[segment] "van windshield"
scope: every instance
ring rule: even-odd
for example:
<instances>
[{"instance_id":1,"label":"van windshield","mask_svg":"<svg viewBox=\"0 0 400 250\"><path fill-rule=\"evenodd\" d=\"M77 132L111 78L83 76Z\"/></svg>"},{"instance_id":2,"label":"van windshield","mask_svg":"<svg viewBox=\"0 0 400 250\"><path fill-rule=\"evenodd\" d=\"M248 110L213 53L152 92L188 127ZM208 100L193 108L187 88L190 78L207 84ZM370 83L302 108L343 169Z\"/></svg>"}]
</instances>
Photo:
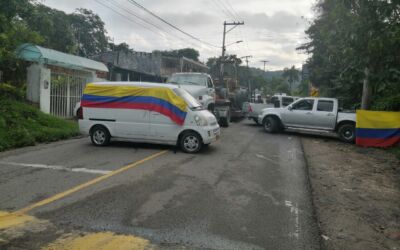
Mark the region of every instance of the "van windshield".
<instances>
[{"instance_id":1,"label":"van windshield","mask_svg":"<svg viewBox=\"0 0 400 250\"><path fill-rule=\"evenodd\" d=\"M202 110L202 107L200 103L191 95L186 91L185 90L180 88L177 88L173 90L176 94L184 99L191 110Z\"/></svg>"},{"instance_id":2,"label":"van windshield","mask_svg":"<svg viewBox=\"0 0 400 250\"><path fill-rule=\"evenodd\" d=\"M180 85L192 85L205 86L207 83L207 77L203 76L204 75L185 74L176 74L167 79L167 83L175 84Z\"/></svg>"}]
</instances>

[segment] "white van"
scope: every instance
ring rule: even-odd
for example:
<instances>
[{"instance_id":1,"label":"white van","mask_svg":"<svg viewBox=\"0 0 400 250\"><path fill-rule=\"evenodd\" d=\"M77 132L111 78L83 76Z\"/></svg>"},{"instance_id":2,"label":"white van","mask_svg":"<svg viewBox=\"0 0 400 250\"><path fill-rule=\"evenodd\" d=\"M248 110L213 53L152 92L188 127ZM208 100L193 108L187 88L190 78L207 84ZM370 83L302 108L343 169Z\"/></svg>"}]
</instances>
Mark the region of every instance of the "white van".
<instances>
[{"instance_id":1,"label":"white van","mask_svg":"<svg viewBox=\"0 0 400 250\"><path fill-rule=\"evenodd\" d=\"M119 140L125 140L137 142L162 144L179 145L184 152L191 153L196 153L204 146L216 141L220 135L220 128L214 115L207 110L203 109L200 103L187 92L175 85L137 82L105 82L101 83L91 83L86 86L81 102L81 107L78 113L80 133L90 135L92 143L97 146L103 146L108 144L111 138Z\"/></svg>"}]
</instances>

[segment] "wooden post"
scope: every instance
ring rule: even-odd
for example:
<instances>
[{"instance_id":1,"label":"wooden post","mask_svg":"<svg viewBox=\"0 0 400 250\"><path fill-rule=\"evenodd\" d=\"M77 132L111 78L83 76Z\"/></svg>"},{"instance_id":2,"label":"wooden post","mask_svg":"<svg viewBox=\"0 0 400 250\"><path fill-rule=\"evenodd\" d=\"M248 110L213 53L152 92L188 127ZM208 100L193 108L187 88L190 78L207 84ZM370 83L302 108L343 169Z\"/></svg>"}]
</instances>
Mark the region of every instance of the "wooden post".
<instances>
[{"instance_id":1,"label":"wooden post","mask_svg":"<svg viewBox=\"0 0 400 250\"><path fill-rule=\"evenodd\" d=\"M364 74L363 89L362 98L361 109L366 110L368 110L370 107L370 94L369 77L369 69L367 66L364 70Z\"/></svg>"}]
</instances>

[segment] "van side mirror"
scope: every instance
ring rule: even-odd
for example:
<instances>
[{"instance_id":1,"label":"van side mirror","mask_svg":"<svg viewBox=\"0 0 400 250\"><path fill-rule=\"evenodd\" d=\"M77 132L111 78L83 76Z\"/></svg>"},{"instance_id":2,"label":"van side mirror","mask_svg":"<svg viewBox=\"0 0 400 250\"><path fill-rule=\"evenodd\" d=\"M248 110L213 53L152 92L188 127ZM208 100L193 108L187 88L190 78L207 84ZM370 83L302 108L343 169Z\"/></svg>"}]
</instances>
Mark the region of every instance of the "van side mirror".
<instances>
[{"instance_id":1,"label":"van side mirror","mask_svg":"<svg viewBox=\"0 0 400 250\"><path fill-rule=\"evenodd\" d=\"M293 110L292 106L289 105L288 108L289 111L292 111Z\"/></svg>"}]
</instances>

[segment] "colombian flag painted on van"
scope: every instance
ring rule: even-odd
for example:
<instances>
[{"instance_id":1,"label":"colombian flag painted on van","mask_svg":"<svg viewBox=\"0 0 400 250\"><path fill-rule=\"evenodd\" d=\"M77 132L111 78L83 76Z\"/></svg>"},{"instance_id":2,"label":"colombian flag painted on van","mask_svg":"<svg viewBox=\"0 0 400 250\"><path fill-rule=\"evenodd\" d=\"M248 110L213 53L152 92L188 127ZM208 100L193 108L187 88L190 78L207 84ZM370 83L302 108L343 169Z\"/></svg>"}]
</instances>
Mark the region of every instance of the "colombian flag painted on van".
<instances>
[{"instance_id":1,"label":"colombian flag painted on van","mask_svg":"<svg viewBox=\"0 0 400 250\"><path fill-rule=\"evenodd\" d=\"M90 83L86 85L81 102L81 107L101 108L124 109L138 109L152 111L160 113L168 117L178 125L183 125L187 113L186 111L187 105L184 99L178 96L170 88L156 87L144 87L125 85L106 85Z\"/></svg>"},{"instance_id":2,"label":"colombian flag painted on van","mask_svg":"<svg viewBox=\"0 0 400 250\"><path fill-rule=\"evenodd\" d=\"M386 147L395 145L400 143L400 112L387 112L375 111L357 110L356 135L356 144L361 146L382 147Z\"/></svg>"}]
</instances>

